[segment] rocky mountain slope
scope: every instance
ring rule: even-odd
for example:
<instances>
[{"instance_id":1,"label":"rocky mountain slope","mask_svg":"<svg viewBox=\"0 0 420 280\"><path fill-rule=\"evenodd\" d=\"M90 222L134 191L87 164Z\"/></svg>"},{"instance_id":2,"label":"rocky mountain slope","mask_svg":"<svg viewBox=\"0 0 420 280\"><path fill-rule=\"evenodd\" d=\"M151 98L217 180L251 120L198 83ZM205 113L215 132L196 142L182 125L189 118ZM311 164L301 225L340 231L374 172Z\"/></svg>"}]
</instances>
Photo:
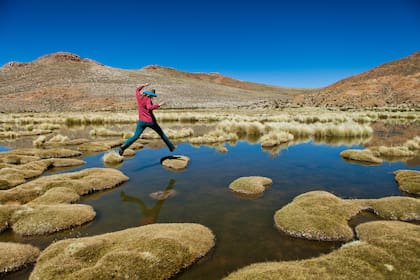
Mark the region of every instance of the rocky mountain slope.
<instances>
[{"instance_id":1,"label":"rocky mountain slope","mask_svg":"<svg viewBox=\"0 0 420 280\"><path fill-rule=\"evenodd\" d=\"M410 107L420 107L420 50L410 56L378 66L371 70L342 80L334 84L324 88L318 92L306 95L300 95L295 98L295 102L299 102L306 105L325 106L367 107L384 106L395 106L404 104Z\"/></svg>"},{"instance_id":2,"label":"rocky mountain slope","mask_svg":"<svg viewBox=\"0 0 420 280\"><path fill-rule=\"evenodd\" d=\"M193 107L221 107L246 106L266 101L272 104L286 104L295 94L302 94L310 92L309 90L284 88L240 81L215 73L188 73L169 68L157 66L148 66L138 70L126 70L109 67L88 59L83 59L74 54L61 52L41 57L34 61L29 63L9 62L0 69L0 112L42 111L69 111L114 110L136 109L136 103L134 93L136 85L149 81L158 93L158 100L165 100L168 107L186 108Z\"/></svg>"},{"instance_id":3,"label":"rocky mountain slope","mask_svg":"<svg viewBox=\"0 0 420 280\"><path fill-rule=\"evenodd\" d=\"M158 94L158 101L165 100L168 108L233 107L242 106L249 107L314 106L365 107L406 105L412 107L418 107L420 103L420 51L407 57L381 65L369 71L353 76L321 89L298 89L279 87L241 81L215 73L189 73L170 68L152 65L138 70L126 70L109 67L89 59L83 59L77 55L63 52L47 55L29 63L9 62L0 69L0 112L47 111L87 111L136 109L134 90L138 83L150 82Z\"/></svg>"}]
</instances>

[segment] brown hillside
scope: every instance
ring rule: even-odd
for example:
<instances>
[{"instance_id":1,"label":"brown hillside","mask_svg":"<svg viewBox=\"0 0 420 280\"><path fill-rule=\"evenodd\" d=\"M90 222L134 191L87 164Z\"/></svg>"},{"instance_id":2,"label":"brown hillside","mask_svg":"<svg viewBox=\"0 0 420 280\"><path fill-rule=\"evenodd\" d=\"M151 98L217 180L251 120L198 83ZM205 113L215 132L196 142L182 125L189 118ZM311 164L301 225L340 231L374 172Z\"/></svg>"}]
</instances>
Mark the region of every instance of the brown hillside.
<instances>
[{"instance_id":1,"label":"brown hillside","mask_svg":"<svg viewBox=\"0 0 420 280\"><path fill-rule=\"evenodd\" d=\"M304 96L304 104L310 105L325 106L369 107L376 106L395 106L404 104L411 107L419 106L420 102L420 51L406 57L398 60L383 64L369 71L342 80L328 87L321 89L319 93L315 93Z\"/></svg>"},{"instance_id":2,"label":"brown hillside","mask_svg":"<svg viewBox=\"0 0 420 280\"><path fill-rule=\"evenodd\" d=\"M136 85L149 81L157 91L159 100L166 100L168 107L223 107L248 105L274 99L276 104L285 103L294 95L308 92L308 90L284 88L240 81L214 73L189 73L158 66L148 66L138 70L127 70L112 68L74 54L61 52L44 56L30 63L9 62L0 69L0 111L5 112L38 111L74 111L107 110L120 110L136 108L134 93Z\"/></svg>"}]
</instances>

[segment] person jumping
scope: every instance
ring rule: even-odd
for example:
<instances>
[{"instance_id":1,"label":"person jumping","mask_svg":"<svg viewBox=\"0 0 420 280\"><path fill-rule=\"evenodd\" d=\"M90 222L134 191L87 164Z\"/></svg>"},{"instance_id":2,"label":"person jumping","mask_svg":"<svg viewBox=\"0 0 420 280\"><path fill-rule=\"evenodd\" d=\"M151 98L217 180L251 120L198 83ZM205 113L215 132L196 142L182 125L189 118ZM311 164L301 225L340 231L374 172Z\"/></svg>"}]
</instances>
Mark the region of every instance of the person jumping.
<instances>
[{"instance_id":1,"label":"person jumping","mask_svg":"<svg viewBox=\"0 0 420 280\"><path fill-rule=\"evenodd\" d=\"M136 89L136 96L138 107L138 119L136 130L133 136L131 137L121 145L118 151L119 155L123 155L125 149L126 149L140 137L145 128L149 127L156 131L168 147L171 152L175 150L176 146L173 144L171 142L158 124L152 110L159 108L166 103L162 102L159 104L153 104L152 98L157 96L154 89L146 90L141 93L141 90L145 87L150 85L150 83L140 84Z\"/></svg>"}]
</instances>

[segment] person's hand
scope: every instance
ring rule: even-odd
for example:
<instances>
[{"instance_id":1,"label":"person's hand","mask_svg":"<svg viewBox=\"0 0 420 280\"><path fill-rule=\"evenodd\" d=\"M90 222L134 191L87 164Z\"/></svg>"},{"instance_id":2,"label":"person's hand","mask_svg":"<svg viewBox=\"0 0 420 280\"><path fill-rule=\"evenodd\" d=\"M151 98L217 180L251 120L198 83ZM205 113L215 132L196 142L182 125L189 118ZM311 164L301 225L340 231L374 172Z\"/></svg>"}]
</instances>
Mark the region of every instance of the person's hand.
<instances>
[{"instance_id":1,"label":"person's hand","mask_svg":"<svg viewBox=\"0 0 420 280\"><path fill-rule=\"evenodd\" d=\"M148 83L146 83L138 85L138 87L146 87L150 85L149 81Z\"/></svg>"},{"instance_id":2,"label":"person's hand","mask_svg":"<svg viewBox=\"0 0 420 280\"><path fill-rule=\"evenodd\" d=\"M159 103L159 106L162 106L166 104L166 102L162 101L164 102Z\"/></svg>"}]
</instances>

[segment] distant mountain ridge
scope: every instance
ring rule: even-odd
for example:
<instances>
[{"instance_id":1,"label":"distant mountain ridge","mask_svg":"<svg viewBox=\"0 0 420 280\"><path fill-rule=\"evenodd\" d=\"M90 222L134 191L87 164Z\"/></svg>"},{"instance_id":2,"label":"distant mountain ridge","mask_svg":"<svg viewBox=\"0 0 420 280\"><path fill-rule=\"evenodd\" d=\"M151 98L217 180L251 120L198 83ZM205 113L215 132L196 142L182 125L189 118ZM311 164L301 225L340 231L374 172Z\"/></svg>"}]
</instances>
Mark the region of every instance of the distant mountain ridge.
<instances>
[{"instance_id":1,"label":"distant mountain ridge","mask_svg":"<svg viewBox=\"0 0 420 280\"><path fill-rule=\"evenodd\" d=\"M165 100L169 108L252 107L317 106L362 107L407 105L413 108L420 105L420 51L407 57L381 65L363 73L348 78L321 89L299 89L273 86L242 81L216 73L190 73L156 65L150 65L138 70L127 70L109 67L93 60L81 57L75 54L61 52L43 56L30 63L10 62L0 68L0 112L92 111L136 109L134 90L139 83L149 82L157 91L159 100Z\"/></svg>"},{"instance_id":2,"label":"distant mountain ridge","mask_svg":"<svg viewBox=\"0 0 420 280\"><path fill-rule=\"evenodd\" d=\"M109 67L89 59L84 59L75 54L60 52L41 57L32 62L27 63L11 62L0 68L0 98L4 102L0 102L0 111L7 112L32 111L74 111L107 110L123 110L136 108L134 93L136 85L146 82L150 82L152 87L156 89L159 99L167 102L168 107L225 107L246 106L268 100L278 103L286 104L292 95L306 93L306 90L277 87L241 81L215 73L191 73L179 71L175 69L155 65L147 66L139 70L126 70Z\"/></svg>"},{"instance_id":3,"label":"distant mountain ridge","mask_svg":"<svg viewBox=\"0 0 420 280\"><path fill-rule=\"evenodd\" d=\"M412 55L380 65L368 71L339 81L327 87L323 88L318 92L306 95L302 103L306 105L323 106L369 107L396 106L403 104L410 107L420 107L420 50Z\"/></svg>"}]
</instances>

